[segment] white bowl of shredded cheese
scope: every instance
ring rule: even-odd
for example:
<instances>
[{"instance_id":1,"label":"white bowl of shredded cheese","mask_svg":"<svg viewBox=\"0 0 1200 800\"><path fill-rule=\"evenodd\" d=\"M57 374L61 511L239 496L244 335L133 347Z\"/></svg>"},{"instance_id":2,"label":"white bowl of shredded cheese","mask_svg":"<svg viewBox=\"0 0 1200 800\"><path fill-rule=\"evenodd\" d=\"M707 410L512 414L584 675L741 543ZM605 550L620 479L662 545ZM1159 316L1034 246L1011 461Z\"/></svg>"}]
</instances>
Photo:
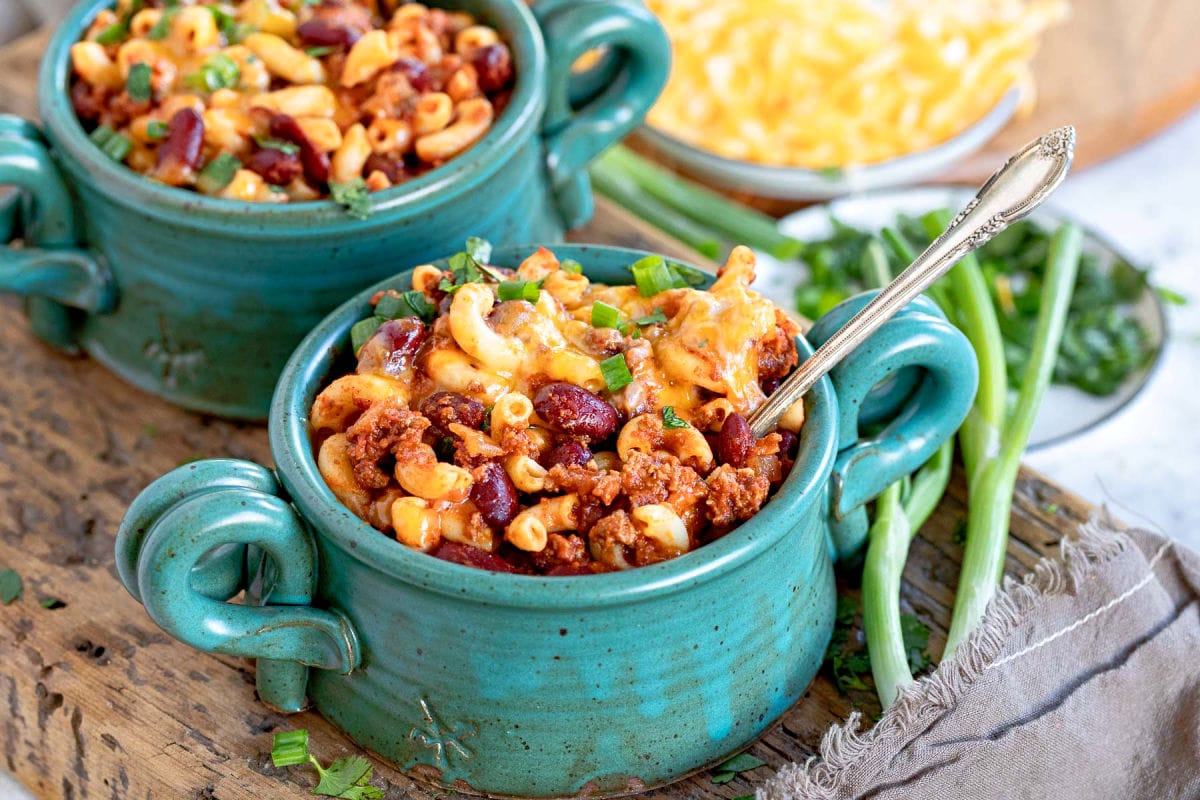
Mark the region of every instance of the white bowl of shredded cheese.
<instances>
[{"instance_id":1,"label":"white bowl of shredded cheese","mask_svg":"<svg viewBox=\"0 0 1200 800\"><path fill-rule=\"evenodd\" d=\"M1068 14L1065 0L646 0L673 40L672 76L638 136L642 143L679 167L714 186L783 200L821 200L856 192L910 184L937 175L979 148L1035 97L1029 65L1042 32Z\"/></svg>"}]
</instances>

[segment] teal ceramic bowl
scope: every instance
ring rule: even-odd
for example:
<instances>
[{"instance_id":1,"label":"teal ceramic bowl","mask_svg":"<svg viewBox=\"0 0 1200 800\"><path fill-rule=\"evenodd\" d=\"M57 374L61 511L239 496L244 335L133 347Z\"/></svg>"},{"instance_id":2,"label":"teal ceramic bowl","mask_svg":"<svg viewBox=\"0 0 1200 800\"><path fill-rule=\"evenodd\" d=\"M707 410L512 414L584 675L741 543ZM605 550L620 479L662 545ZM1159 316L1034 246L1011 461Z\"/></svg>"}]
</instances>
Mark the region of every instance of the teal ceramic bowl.
<instances>
[{"instance_id":1,"label":"teal ceramic bowl","mask_svg":"<svg viewBox=\"0 0 1200 800\"><path fill-rule=\"evenodd\" d=\"M321 387L352 368L348 329L371 312L368 300L377 289L411 286L407 271L342 305L304 340L284 371L273 401L270 430L275 472L247 462L216 460L183 466L150 485L130 508L116 541L121 580L166 632L204 651L256 657L259 696L272 706L293 711L310 703L352 738L418 778L452 790L520 797L602 796L641 791L716 762L751 743L799 699L817 670L830 637L836 608L832 558L857 550L866 534L864 502L923 462L960 425L974 396L977 374L971 345L928 302L918 301L892 320L808 394L796 465L776 496L756 516L724 537L677 559L620 573L558 578L491 573L435 559L380 534L338 503L319 475L309 438L308 409ZM873 438L859 438L856 425L869 389L895 371L912 367L922 371L917 390L891 410L892 423ZM563 246L556 253L578 260L593 280L628 284L627 266L646 253L605 247ZM221 602L242 588L249 573L235 551L245 544L268 553L275 576L264 606L256 607ZM831 312L809 336L815 344L829 335L866 301L860 297ZM515 267L531 248L498 252L493 263Z\"/></svg>"},{"instance_id":2,"label":"teal ceramic bowl","mask_svg":"<svg viewBox=\"0 0 1200 800\"><path fill-rule=\"evenodd\" d=\"M670 47L658 22L637 0L559 0L531 12L524 0L447 0L439 5L467 10L499 30L512 49L517 78L511 101L487 135L463 155L403 186L373 194L371 218L357 221L331 201L270 205L213 198L155 183L108 159L89 139L76 118L69 99L69 49L109 0L84 0L63 21L46 50L39 80L43 130L15 117L0 115L0 183L23 191L22 250L0 249L0 290L28 296L32 326L40 338L63 349L86 352L131 383L187 408L239 418L265 419L276 380L294 346L339 302L393 272L395 263L417 263L460 248L469 235L483 236L494 243L553 242L591 217L592 201L585 165L634 127L657 96L667 76ZM623 54L622 67L603 92L572 104L571 64L581 53L601 45Z\"/></svg>"}]
</instances>

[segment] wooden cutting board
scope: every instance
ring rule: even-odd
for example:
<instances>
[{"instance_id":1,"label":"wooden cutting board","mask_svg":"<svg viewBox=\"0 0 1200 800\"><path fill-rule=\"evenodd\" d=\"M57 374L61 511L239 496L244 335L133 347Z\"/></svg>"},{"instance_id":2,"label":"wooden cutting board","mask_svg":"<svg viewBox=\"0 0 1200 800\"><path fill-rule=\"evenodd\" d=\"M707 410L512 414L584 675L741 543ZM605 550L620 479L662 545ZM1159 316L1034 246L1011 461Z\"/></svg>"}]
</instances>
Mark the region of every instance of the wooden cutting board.
<instances>
[{"instance_id":1,"label":"wooden cutting board","mask_svg":"<svg viewBox=\"0 0 1200 800\"><path fill-rule=\"evenodd\" d=\"M1152 136L1200 103L1200 0L1072 0L1072 18L1046 33L1034 64L1038 100L1032 114L1013 121L983 149L946 176L946 181L978 184L987 178L1012 151L1052 128L1071 123L1078 129L1075 170L1118 155Z\"/></svg>"}]
</instances>

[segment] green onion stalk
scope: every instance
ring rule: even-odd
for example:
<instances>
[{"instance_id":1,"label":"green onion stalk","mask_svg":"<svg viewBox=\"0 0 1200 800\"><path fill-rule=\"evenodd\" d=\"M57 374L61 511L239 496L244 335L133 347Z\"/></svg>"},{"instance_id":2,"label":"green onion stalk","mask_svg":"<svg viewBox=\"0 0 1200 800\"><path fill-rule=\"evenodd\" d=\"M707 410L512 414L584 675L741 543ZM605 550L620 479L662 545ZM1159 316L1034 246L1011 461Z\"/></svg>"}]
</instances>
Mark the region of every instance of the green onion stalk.
<instances>
[{"instance_id":1,"label":"green onion stalk","mask_svg":"<svg viewBox=\"0 0 1200 800\"><path fill-rule=\"evenodd\" d=\"M947 487L952 466L953 440L949 440L910 480L899 481L887 488L877 500L864 563L862 589L864 623L872 672L877 692L884 707L893 704L901 689L913 681L903 636L899 603L902 575L912 537L932 514ZM878 241L872 240L864 247L862 269L864 278L880 286L888 284L892 277L885 251Z\"/></svg>"},{"instance_id":2,"label":"green onion stalk","mask_svg":"<svg viewBox=\"0 0 1200 800\"><path fill-rule=\"evenodd\" d=\"M1016 405L1001 431L996 448L974 455L978 460L974 469L968 471L968 500L971 508L960 578L944 657L952 657L957 648L978 624L1002 577L1013 494L1022 456L1027 445L1041 401L1050 382L1061 342L1081 256L1082 232L1078 225L1064 224L1052 236L1031 353L1022 378ZM982 441L974 441L971 446L979 447ZM1002 363L1002 351L995 357Z\"/></svg>"},{"instance_id":3,"label":"green onion stalk","mask_svg":"<svg viewBox=\"0 0 1200 800\"><path fill-rule=\"evenodd\" d=\"M709 228L657 200L643 191L636 179L618 170L606 169L601 166L604 155L592 166L591 175L593 187L597 192L630 211L646 222L679 240L707 258L714 259L720 257L724 244L713 236Z\"/></svg>"},{"instance_id":4,"label":"green onion stalk","mask_svg":"<svg viewBox=\"0 0 1200 800\"><path fill-rule=\"evenodd\" d=\"M701 220L705 230L717 231L728 241L749 246L783 260L795 259L804 248L801 242L780 232L774 218L739 204L732 203L720 194L654 164L622 146L613 146L592 164L591 174L596 190L618 203L646 217L648 221L672 234L671 229L660 224L659 219L675 227L682 218L694 225Z\"/></svg>"}]
</instances>

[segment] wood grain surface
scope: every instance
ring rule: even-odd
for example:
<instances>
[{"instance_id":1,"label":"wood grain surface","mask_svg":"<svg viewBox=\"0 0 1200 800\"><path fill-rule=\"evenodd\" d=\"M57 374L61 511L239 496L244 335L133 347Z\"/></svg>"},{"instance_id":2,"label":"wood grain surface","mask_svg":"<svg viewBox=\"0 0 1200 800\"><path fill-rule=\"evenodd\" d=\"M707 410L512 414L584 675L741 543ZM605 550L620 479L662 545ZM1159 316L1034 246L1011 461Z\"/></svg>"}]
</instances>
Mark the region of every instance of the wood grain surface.
<instances>
[{"instance_id":1,"label":"wood grain surface","mask_svg":"<svg viewBox=\"0 0 1200 800\"><path fill-rule=\"evenodd\" d=\"M185 413L124 384L93 361L68 358L47 349L31 338L17 302L2 298L0 310L0 567L14 567L24 579L25 597L0 609L0 768L13 773L40 798L117 800L252 800L306 796L315 783L310 769L274 769L268 760L273 731L308 728L314 752L327 762L358 749L314 712L283 717L256 701L252 662L201 654L164 636L117 581L112 551L115 531L126 506L149 481L185 461L205 457L236 457L271 463L264 429ZM826 727L844 717L855 703L869 714L878 710L869 694L843 698L823 673L782 721L750 749L768 765L718 786L707 772L643 797L702 800L743 796L782 763L812 756ZM943 645L962 551L952 538L965 513L962 475L956 475L945 500L914 542L906 574L903 605L932 627L930 651L937 654ZM1023 573L1093 510L1032 472L1021 472L1008 554L1008 572ZM34 95L30 77L45 40L33 37L0 54L0 109L32 115ZM688 252L602 203L595 223L574 238L658 249L687 258ZM455 797L424 788L376 759L376 782L390 800ZM61 599L62 608L44 609L40 600Z\"/></svg>"}]
</instances>

